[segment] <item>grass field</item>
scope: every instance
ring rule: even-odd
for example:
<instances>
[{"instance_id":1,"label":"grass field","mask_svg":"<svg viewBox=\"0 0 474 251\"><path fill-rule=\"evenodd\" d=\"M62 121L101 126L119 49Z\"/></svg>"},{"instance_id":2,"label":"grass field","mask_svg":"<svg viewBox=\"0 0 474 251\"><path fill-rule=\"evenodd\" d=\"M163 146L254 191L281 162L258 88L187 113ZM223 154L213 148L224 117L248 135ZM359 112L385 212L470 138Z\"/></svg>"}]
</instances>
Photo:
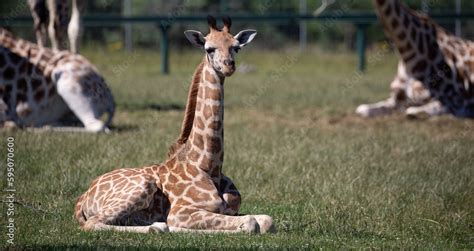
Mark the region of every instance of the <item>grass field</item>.
<instances>
[{"instance_id":1,"label":"grass field","mask_svg":"<svg viewBox=\"0 0 474 251\"><path fill-rule=\"evenodd\" d=\"M226 248L381 248L474 249L474 120L457 120L449 116L428 119L410 120L399 114L365 121L352 113L359 103L377 101L387 97L390 83L396 68L396 56L386 52L374 52L369 55L369 70L364 76L355 72L356 56L345 53L329 53L314 49L302 55L290 50L279 52L260 52L251 47L239 54L238 62L254 67L254 72L237 74L226 80L225 141L225 157L224 172L234 180L244 197L241 213L264 213L273 216L279 232L273 235L136 234L107 232L95 233L82 233L72 215L76 198L86 190L93 179L99 175L120 167L136 167L164 160L168 147L178 135L190 78L202 55L198 52L172 53L172 73L166 77L159 74L159 55L152 51L138 51L132 54L99 52L91 49L84 53L102 72L115 95L117 108L112 134L103 135L55 133L1 132L2 185L6 186L4 162L7 135L15 137L16 159L16 196L20 203L16 205L16 248L36 247L103 248ZM6 205L2 203L0 223L2 227L1 246L6 246Z\"/></svg>"}]
</instances>

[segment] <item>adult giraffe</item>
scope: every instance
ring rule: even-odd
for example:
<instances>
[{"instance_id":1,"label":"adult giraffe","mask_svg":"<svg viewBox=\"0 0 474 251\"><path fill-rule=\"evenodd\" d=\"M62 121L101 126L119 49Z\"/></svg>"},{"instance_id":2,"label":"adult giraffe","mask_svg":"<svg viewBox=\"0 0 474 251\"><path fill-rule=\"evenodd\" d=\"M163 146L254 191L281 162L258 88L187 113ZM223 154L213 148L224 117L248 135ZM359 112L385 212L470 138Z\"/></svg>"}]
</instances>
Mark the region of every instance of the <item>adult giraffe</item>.
<instances>
[{"instance_id":1,"label":"adult giraffe","mask_svg":"<svg viewBox=\"0 0 474 251\"><path fill-rule=\"evenodd\" d=\"M256 34L256 30L245 30L238 33L235 37L230 34L231 21L228 17L224 19L224 29L218 29L214 17L207 17L211 32L206 36L197 31L186 31L185 35L191 43L205 50L206 54L195 72L189 93L181 134L177 142L171 147L168 158L164 163L140 168L131 168L119 169L100 176L93 181L90 187L77 201L75 211L76 218L84 230L110 230L146 233L151 232L179 231L212 233L255 232L263 233L275 230L271 217L264 215L256 215L236 216L241 202L240 195L232 181L222 174L223 152L224 79L231 76L235 70L234 53L252 41Z\"/></svg>"},{"instance_id":2,"label":"adult giraffe","mask_svg":"<svg viewBox=\"0 0 474 251\"><path fill-rule=\"evenodd\" d=\"M85 128L68 128L64 127L52 129L95 132L107 131L113 117L115 109L114 99L110 90L94 65L81 55L72 53L68 51L60 51L56 52L48 48L42 48L35 44L17 37L8 31L0 27L0 128L13 126L24 127L39 127L50 125L57 126L71 111L82 122ZM105 124L100 118L106 111L109 115Z\"/></svg>"},{"instance_id":3,"label":"adult giraffe","mask_svg":"<svg viewBox=\"0 0 474 251\"><path fill-rule=\"evenodd\" d=\"M362 116L369 117L391 113L395 110L405 110L406 115L415 116L424 113L431 115L438 115L446 113L450 113L458 117L474 118L474 43L457 37L445 30L429 18L408 8L399 0L372 0L386 34L394 44L401 58L398 67L398 72L391 85L391 94L389 99L373 104L365 104L358 107L356 112Z\"/></svg>"}]
</instances>

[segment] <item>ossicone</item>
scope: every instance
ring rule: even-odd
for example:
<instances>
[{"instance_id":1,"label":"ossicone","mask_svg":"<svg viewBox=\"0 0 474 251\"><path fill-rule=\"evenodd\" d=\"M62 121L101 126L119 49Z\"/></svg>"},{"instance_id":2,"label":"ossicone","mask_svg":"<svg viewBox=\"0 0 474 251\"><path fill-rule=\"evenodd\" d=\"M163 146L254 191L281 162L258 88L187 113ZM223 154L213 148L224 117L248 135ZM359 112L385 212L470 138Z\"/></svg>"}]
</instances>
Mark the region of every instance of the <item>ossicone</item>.
<instances>
[{"instance_id":1,"label":"ossicone","mask_svg":"<svg viewBox=\"0 0 474 251\"><path fill-rule=\"evenodd\" d=\"M224 16L222 20L223 20L224 25L224 29L222 29L226 32L229 32L230 34L230 30L232 23L232 21L230 17L228 16Z\"/></svg>"},{"instance_id":2,"label":"ossicone","mask_svg":"<svg viewBox=\"0 0 474 251\"><path fill-rule=\"evenodd\" d=\"M211 32L212 30L216 30L217 31L218 30L217 26L217 22L216 20L213 16L209 15L207 17L208 24L210 28Z\"/></svg>"}]
</instances>

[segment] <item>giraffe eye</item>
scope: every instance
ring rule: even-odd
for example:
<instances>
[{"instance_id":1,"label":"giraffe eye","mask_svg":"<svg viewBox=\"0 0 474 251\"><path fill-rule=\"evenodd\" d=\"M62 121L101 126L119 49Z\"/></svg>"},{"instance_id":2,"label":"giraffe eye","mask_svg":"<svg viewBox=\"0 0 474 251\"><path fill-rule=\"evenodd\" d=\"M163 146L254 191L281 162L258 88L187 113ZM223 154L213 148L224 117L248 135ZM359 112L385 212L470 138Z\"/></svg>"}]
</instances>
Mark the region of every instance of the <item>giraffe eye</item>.
<instances>
[{"instance_id":1,"label":"giraffe eye","mask_svg":"<svg viewBox=\"0 0 474 251\"><path fill-rule=\"evenodd\" d=\"M236 54L237 53L238 53L241 48L238 46L237 46L233 47L233 48Z\"/></svg>"},{"instance_id":2,"label":"giraffe eye","mask_svg":"<svg viewBox=\"0 0 474 251\"><path fill-rule=\"evenodd\" d=\"M214 48L207 48L206 51L208 54L214 53L216 49Z\"/></svg>"}]
</instances>

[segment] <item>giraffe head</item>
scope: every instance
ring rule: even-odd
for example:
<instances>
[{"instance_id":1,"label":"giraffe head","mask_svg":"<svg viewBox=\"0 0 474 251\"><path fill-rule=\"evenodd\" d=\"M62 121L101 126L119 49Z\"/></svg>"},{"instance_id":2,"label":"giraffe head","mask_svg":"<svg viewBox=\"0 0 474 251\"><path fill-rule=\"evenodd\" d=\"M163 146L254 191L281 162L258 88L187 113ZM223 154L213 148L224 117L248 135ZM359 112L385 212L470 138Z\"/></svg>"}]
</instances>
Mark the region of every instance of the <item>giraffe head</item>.
<instances>
[{"instance_id":1,"label":"giraffe head","mask_svg":"<svg viewBox=\"0 0 474 251\"><path fill-rule=\"evenodd\" d=\"M243 47L252 41L257 33L257 31L249 29L240 31L237 35L233 36L230 32L231 25L232 23L230 18L228 17L223 18L224 25L223 29L217 28L216 20L213 16L208 16L208 22L210 29L208 36L204 36L201 32L192 30L185 31L185 35L192 44L200 48L205 50L206 54L207 60L218 74L227 77L231 76L235 70L235 64L234 55Z\"/></svg>"}]
</instances>

